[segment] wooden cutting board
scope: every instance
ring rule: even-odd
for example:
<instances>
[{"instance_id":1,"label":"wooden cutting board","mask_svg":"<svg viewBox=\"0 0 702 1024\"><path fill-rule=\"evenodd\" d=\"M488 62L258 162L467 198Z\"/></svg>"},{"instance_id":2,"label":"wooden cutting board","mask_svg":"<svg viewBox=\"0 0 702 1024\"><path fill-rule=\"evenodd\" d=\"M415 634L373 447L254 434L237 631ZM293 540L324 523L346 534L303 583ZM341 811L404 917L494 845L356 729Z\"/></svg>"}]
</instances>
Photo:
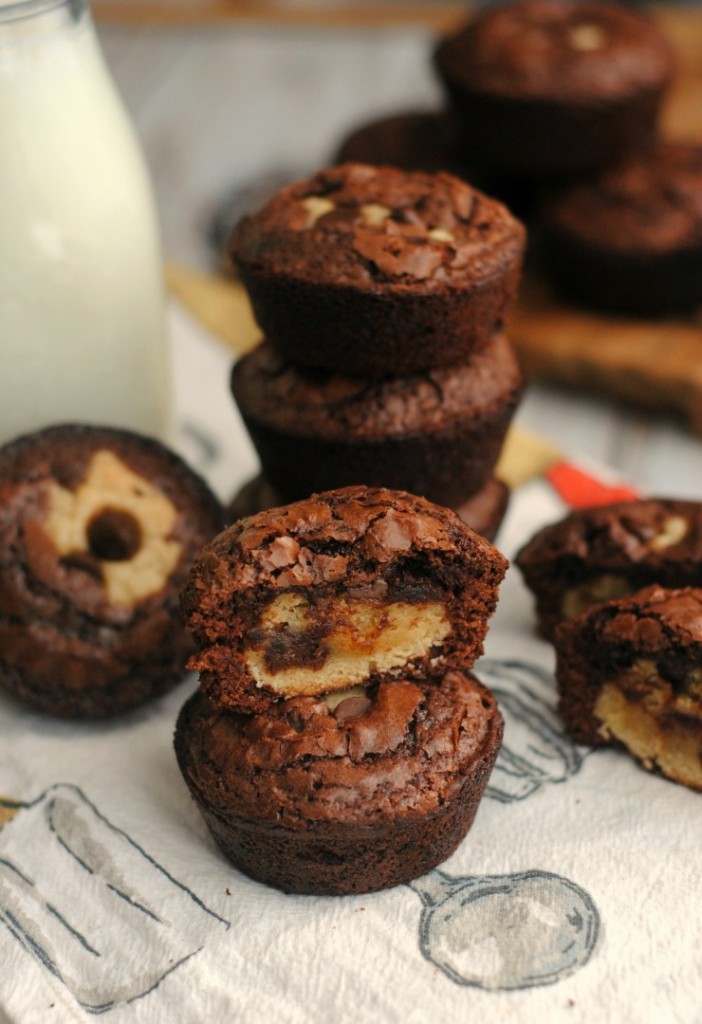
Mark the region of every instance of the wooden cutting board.
<instances>
[{"instance_id":1,"label":"wooden cutting board","mask_svg":"<svg viewBox=\"0 0 702 1024\"><path fill-rule=\"evenodd\" d=\"M466 16L467 6L463 0L356 0L93 0L92 7L98 20L137 25L197 25L216 24L228 21L245 21L302 27L307 26L339 28L369 28L412 24L443 32Z\"/></svg>"}]
</instances>

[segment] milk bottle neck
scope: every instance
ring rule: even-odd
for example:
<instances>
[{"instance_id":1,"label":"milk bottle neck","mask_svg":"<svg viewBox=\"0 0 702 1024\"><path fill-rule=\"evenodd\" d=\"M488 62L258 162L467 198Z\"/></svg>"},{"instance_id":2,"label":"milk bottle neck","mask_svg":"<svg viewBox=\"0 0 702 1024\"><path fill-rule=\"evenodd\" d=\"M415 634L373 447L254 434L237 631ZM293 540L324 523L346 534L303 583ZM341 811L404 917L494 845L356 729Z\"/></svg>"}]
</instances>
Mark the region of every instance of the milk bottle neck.
<instances>
[{"instance_id":1,"label":"milk bottle neck","mask_svg":"<svg viewBox=\"0 0 702 1024\"><path fill-rule=\"evenodd\" d=\"M51 32L54 28L63 27L73 22L78 22L86 13L88 9L87 0L0 0L0 40L9 31L23 32L30 31L34 33L44 31Z\"/></svg>"}]
</instances>

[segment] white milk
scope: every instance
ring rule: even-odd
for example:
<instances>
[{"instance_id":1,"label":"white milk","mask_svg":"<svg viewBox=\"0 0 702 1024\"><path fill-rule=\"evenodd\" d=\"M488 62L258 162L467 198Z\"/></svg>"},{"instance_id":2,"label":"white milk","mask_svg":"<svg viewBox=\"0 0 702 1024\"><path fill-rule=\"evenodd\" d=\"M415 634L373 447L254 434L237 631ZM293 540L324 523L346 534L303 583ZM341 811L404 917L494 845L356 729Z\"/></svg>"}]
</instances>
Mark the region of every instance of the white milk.
<instances>
[{"instance_id":1,"label":"white milk","mask_svg":"<svg viewBox=\"0 0 702 1024\"><path fill-rule=\"evenodd\" d=\"M73 19L70 4L58 5L51 11L9 22L6 0L0 0L0 125L3 131L0 164L0 444L20 433L58 422L77 421L123 426L168 440L170 392L162 265L150 185L136 139L107 72L87 12Z\"/></svg>"}]
</instances>

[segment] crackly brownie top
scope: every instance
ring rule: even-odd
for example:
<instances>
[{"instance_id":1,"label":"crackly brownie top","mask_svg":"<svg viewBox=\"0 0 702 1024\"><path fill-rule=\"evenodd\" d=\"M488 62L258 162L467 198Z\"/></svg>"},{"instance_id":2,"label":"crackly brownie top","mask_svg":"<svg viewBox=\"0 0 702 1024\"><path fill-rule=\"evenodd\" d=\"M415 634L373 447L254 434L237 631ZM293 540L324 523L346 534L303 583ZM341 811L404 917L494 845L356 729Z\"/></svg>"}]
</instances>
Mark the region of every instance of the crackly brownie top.
<instances>
[{"instance_id":1,"label":"crackly brownie top","mask_svg":"<svg viewBox=\"0 0 702 1024\"><path fill-rule=\"evenodd\" d=\"M604 568L614 572L642 566L660 567L661 572L678 570L686 564L691 568L702 563L702 503L662 498L652 498L638 501L620 502L609 505L575 511L560 521L542 528L518 553L515 563L527 574L541 574L548 577L555 565L562 565L564 569L580 566L585 570L600 571Z\"/></svg>"},{"instance_id":2,"label":"crackly brownie top","mask_svg":"<svg viewBox=\"0 0 702 1024\"><path fill-rule=\"evenodd\" d=\"M346 164L319 172L313 177L283 189L263 209L242 220L235 230L230 247L235 263L306 281L365 289L434 289L477 287L494 275L505 272L521 259L525 238L524 229L507 208L448 173L412 172L360 164Z\"/></svg>"},{"instance_id":3,"label":"crackly brownie top","mask_svg":"<svg viewBox=\"0 0 702 1024\"><path fill-rule=\"evenodd\" d=\"M177 590L197 550L220 529L224 511L201 479L175 455L155 441L121 430L69 424L53 427L16 440L0 450L0 617L60 620L66 628L78 628L79 623L95 621L123 626L171 588L171 603L177 603Z\"/></svg>"},{"instance_id":4,"label":"crackly brownie top","mask_svg":"<svg viewBox=\"0 0 702 1024\"><path fill-rule=\"evenodd\" d=\"M288 827L316 820L374 823L403 816L421 816L438 811L446 800L458 793L472 764L500 744L501 719L493 697L472 675L448 671L440 687L406 681L381 684L357 695L338 694L333 701L315 697L299 697L278 703L264 713L246 716L216 710L199 694L185 708L178 726L176 749L189 780L210 808L224 816L275 823L283 814Z\"/></svg>"},{"instance_id":5,"label":"crackly brownie top","mask_svg":"<svg viewBox=\"0 0 702 1024\"><path fill-rule=\"evenodd\" d=\"M651 157L610 170L594 181L567 189L553 198L544 209L544 219L551 228L597 247L644 255L650 252L702 245L702 146L669 143L660 145Z\"/></svg>"},{"instance_id":6,"label":"crackly brownie top","mask_svg":"<svg viewBox=\"0 0 702 1024\"><path fill-rule=\"evenodd\" d=\"M702 588L667 589L654 584L628 597L596 605L584 614L559 626L556 632L556 644L561 644L568 638L576 638L578 646L587 655L589 651L596 652L601 645L619 650L623 661L629 656L666 651L673 657L692 645L698 653L702 642ZM609 655L605 658L595 655L605 669L611 662Z\"/></svg>"},{"instance_id":7,"label":"crackly brownie top","mask_svg":"<svg viewBox=\"0 0 702 1024\"><path fill-rule=\"evenodd\" d=\"M447 80L470 89L508 96L548 99L558 102L582 101L592 103L637 93L643 89L661 86L673 73L673 58L670 46L656 27L640 14L613 4L593 2L566 3L559 0L524 0L484 12L441 43L436 51L436 64Z\"/></svg>"},{"instance_id":8,"label":"crackly brownie top","mask_svg":"<svg viewBox=\"0 0 702 1024\"><path fill-rule=\"evenodd\" d=\"M414 495L389 489L352 486L317 495L284 507L267 510L232 524L208 545L194 564L184 598L185 606L194 610L211 588L213 598L234 588L268 587L275 589L321 585L342 582L347 589L357 583L369 587L368 574L377 574L387 565L399 559L411 559L418 554L446 556L462 560L469 557L495 568L500 575L506 570L506 559L487 541L465 526L453 512ZM370 586L380 593L388 588L379 575Z\"/></svg>"},{"instance_id":9,"label":"crackly brownie top","mask_svg":"<svg viewBox=\"0 0 702 1024\"><path fill-rule=\"evenodd\" d=\"M515 398L520 388L521 378L515 355L504 337L498 336L471 357L467 365L443 368L406 377L395 377L375 381L297 368L279 356L267 341L236 363L232 375L232 386L235 398L243 414L299 436L369 440L437 431L472 417L477 418Z\"/></svg>"}]
</instances>

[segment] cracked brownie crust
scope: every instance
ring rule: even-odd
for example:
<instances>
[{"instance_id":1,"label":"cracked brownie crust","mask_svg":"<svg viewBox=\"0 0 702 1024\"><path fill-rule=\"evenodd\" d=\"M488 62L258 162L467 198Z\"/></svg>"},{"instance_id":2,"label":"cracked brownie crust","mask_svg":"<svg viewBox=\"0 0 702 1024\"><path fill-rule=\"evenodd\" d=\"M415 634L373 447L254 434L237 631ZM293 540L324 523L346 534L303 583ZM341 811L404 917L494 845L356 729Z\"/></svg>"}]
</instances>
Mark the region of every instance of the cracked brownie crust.
<instances>
[{"instance_id":1,"label":"cracked brownie crust","mask_svg":"<svg viewBox=\"0 0 702 1024\"><path fill-rule=\"evenodd\" d=\"M334 702L318 697L300 697L280 702L259 715L247 716L216 709L200 694L185 705L178 722L175 743L179 763L187 784L218 844L235 865L251 877L289 892L327 894L362 893L398 884L422 875L451 854L470 827L500 745L503 724L493 696L470 674L449 671L438 685L402 679L378 684Z\"/></svg>"},{"instance_id":2,"label":"cracked brownie crust","mask_svg":"<svg viewBox=\"0 0 702 1024\"><path fill-rule=\"evenodd\" d=\"M284 501L296 500L314 492L360 483L406 490L455 508L482 488L490 478L521 391L521 374L511 347L503 337L495 337L464 365L376 381L300 369L284 361L267 342L235 364L231 379L234 397L259 455L265 473Z\"/></svg>"},{"instance_id":3,"label":"cracked brownie crust","mask_svg":"<svg viewBox=\"0 0 702 1024\"><path fill-rule=\"evenodd\" d=\"M465 125L465 153L479 165L525 175L587 173L611 164L629 154L651 147L659 106L675 67L671 48L659 30L641 14L614 4L594 2L563 3L558 0L524 0L487 10L441 42L435 53L435 66L453 104Z\"/></svg>"},{"instance_id":4,"label":"cracked brownie crust","mask_svg":"<svg viewBox=\"0 0 702 1024\"><path fill-rule=\"evenodd\" d=\"M412 495L390 490L349 487L259 514L231 525L202 552L183 591L182 607L200 651L190 662L201 674L201 684L211 701L218 706L253 712L263 711L280 699L345 690L355 685L373 685L394 679L438 681L450 667L468 671L482 650L482 643L507 563L491 544L464 525L454 513Z\"/></svg>"},{"instance_id":5,"label":"cracked brownie crust","mask_svg":"<svg viewBox=\"0 0 702 1024\"><path fill-rule=\"evenodd\" d=\"M345 164L283 189L267 206L238 224L229 249L251 299L258 322L267 338L285 357L296 363L363 377L409 373L462 362L500 328L517 286L525 240L525 230L506 208L450 174L402 171L359 164Z\"/></svg>"},{"instance_id":6,"label":"cracked brownie crust","mask_svg":"<svg viewBox=\"0 0 702 1024\"><path fill-rule=\"evenodd\" d=\"M654 498L575 511L563 519L540 530L517 554L515 562L535 596L539 630L550 639L559 622L579 614L596 603L625 596L653 583L672 588L702 585L702 503L682 500Z\"/></svg>"},{"instance_id":7,"label":"cracked brownie crust","mask_svg":"<svg viewBox=\"0 0 702 1024\"><path fill-rule=\"evenodd\" d=\"M206 486L179 458L154 441L115 429L68 425L48 429L13 442L0 451L0 687L41 711L72 717L100 717L127 710L170 688L183 674L191 646L178 612L178 593L196 553L221 527L222 508Z\"/></svg>"},{"instance_id":8,"label":"cracked brownie crust","mask_svg":"<svg viewBox=\"0 0 702 1024\"><path fill-rule=\"evenodd\" d=\"M495 538L509 503L509 490L503 482L493 477L485 484L483 488L460 505L454 510L461 520L469 527L491 541ZM247 482L236 494L228 506L227 515L229 523L261 511L283 504L281 498L263 475L259 474Z\"/></svg>"},{"instance_id":9,"label":"cracked brownie crust","mask_svg":"<svg viewBox=\"0 0 702 1024\"><path fill-rule=\"evenodd\" d=\"M702 590L694 588L668 590L652 585L624 599L597 605L588 612L560 626L555 635L560 712L573 739L594 745L619 744L647 768L696 790L702 789Z\"/></svg>"}]
</instances>

